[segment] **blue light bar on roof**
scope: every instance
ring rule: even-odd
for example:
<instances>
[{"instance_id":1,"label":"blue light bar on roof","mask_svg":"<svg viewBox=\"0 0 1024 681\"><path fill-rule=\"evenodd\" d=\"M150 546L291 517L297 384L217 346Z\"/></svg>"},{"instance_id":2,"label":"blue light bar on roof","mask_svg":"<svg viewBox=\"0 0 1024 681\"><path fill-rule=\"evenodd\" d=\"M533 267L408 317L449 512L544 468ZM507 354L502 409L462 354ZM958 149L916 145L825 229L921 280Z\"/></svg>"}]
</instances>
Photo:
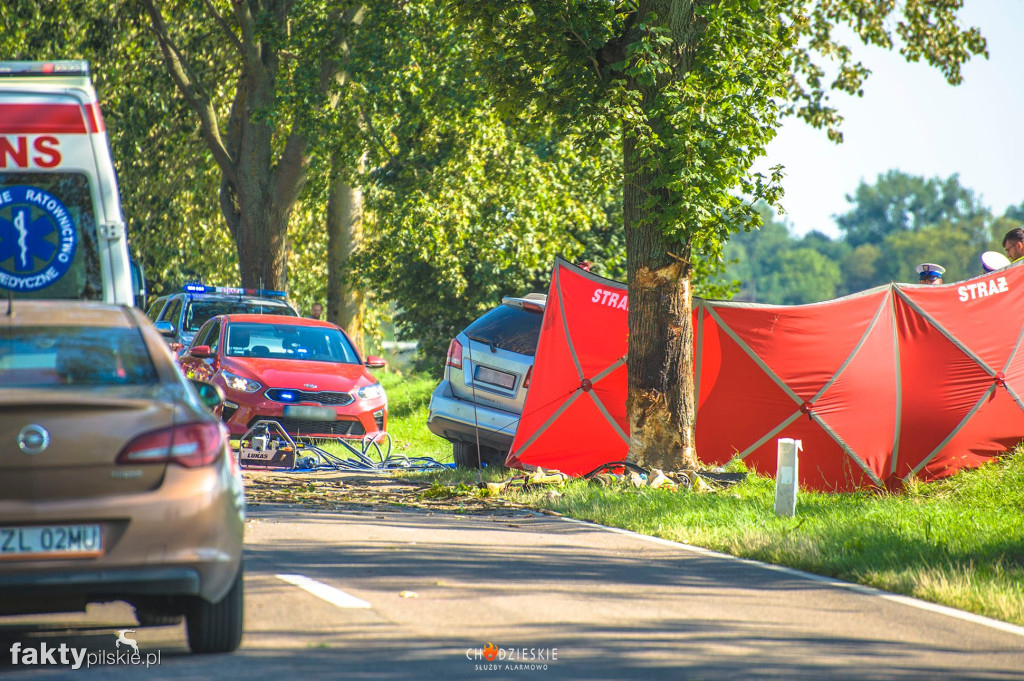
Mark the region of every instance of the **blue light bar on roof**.
<instances>
[{"instance_id":1,"label":"blue light bar on roof","mask_svg":"<svg viewBox=\"0 0 1024 681\"><path fill-rule=\"evenodd\" d=\"M285 298L287 294L283 291L259 289L232 287L209 286L197 283L189 283L184 286L184 291L192 293L217 293L233 295L248 295L268 297L276 297Z\"/></svg>"},{"instance_id":2,"label":"blue light bar on roof","mask_svg":"<svg viewBox=\"0 0 1024 681\"><path fill-rule=\"evenodd\" d=\"M81 60L56 60L54 61L0 61L0 77L21 76L31 75L38 76L87 76L89 72L89 65L87 61Z\"/></svg>"}]
</instances>

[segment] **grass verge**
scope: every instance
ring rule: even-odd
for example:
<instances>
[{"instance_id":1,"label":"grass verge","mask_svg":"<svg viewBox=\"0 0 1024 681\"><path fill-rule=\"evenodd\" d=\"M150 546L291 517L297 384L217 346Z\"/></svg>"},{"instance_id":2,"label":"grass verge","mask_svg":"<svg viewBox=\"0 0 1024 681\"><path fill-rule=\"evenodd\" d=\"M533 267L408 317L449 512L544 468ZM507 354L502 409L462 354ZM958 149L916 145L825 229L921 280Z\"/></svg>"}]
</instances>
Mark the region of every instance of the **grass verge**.
<instances>
[{"instance_id":1,"label":"grass verge","mask_svg":"<svg viewBox=\"0 0 1024 681\"><path fill-rule=\"evenodd\" d=\"M774 513L774 480L751 475L738 485L719 491L701 494L644 488L608 488L577 480L560 487L556 496L547 485L505 494L510 500L577 518L884 589L1024 626L1024 449L1020 449L987 466L935 483L913 483L901 494L873 491L827 494L802 491L798 496L796 518L777 518ZM449 445L426 430L427 402L436 381L423 375L401 376L389 374L380 376L389 396L391 432L399 451L410 456L433 456L451 461ZM423 475L439 486L474 485L477 479L474 471L446 471ZM493 482L516 471L487 470L482 479Z\"/></svg>"},{"instance_id":2,"label":"grass verge","mask_svg":"<svg viewBox=\"0 0 1024 681\"><path fill-rule=\"evenodd\" d=\"M374 373L384 388L388 398L388 424L387 429L392 438L395 451L408 456L429 456L443 462L452 462L451 446L447 441L432 434L426 427L430 394L439 381L424 373L404 374L388 371Z\"/></svg>"}]
</instances>

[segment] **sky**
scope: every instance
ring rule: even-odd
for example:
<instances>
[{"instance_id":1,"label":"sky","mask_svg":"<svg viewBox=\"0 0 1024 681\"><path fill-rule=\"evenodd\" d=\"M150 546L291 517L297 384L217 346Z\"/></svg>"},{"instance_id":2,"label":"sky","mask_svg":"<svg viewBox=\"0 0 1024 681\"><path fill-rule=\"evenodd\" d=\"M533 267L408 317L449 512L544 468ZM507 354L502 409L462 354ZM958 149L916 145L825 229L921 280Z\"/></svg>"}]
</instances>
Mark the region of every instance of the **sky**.
<instances>
[{"instance_id":1,"label":"sky","mask_svg":"<svg viewBox=\"0 0 1024 681\"><path fill-rule=\"evenodd\" d=\"M858 45L855 53L872 71L861 98L834 93L831 99L843 117L844 142L836 146L821 132L796 119L788 119L769 147L765 168L778 163L785 166L784 220L796 236L816 229L836 239L840 233L832 217L847 212L851 206L845 197L854 192L861 181L871 184L891 168L913 175L945 178L958 172L962 186L972 189L997 216L1009 206L1024 203L1024 0L966 0L960 23L978 27L988 42L989 59L977 56L963 67L964 82L950 87L938 70L923 63L909 64L898 53Z\"/></svg>"}]
</instances>

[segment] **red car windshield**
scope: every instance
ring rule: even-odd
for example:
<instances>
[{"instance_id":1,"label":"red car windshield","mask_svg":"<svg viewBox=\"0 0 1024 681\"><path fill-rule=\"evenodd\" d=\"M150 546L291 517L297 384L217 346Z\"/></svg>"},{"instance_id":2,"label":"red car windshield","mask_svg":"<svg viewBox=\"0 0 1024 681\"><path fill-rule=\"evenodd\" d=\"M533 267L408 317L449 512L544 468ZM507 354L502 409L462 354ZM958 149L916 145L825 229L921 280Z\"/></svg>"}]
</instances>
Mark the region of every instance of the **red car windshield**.
<instances>
[{"instance_id":1,"label":"red car windshield","mask_svg":"<svg viewBox=\"0 0 1024 681\"><path fill-rule=\"evenodd\" d=\"M227 337L227 355L233 357L248 357L355 364L362 364L358 354L345 335L336 329L324 327L307 327L285 324L235 322L229 326Z\"/></svg>"}]
</instances>

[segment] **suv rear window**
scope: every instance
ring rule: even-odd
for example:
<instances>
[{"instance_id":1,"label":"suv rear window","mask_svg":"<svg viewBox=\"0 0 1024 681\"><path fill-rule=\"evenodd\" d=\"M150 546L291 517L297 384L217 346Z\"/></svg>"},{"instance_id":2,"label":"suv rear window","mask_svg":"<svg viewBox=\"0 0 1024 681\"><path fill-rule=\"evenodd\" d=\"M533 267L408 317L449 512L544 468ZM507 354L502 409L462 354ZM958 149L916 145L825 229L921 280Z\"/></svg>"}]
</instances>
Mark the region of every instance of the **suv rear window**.
<instances>
[{"instance_id":1,"label":"suv rear window","mask_svg":"<svg viewBox=\"0 0 1024 681\"><path fill-rule=\"evenodd\" d=\"M541 312L527 310L503 304L487 313L465 329L464 333L475 340L484 340L492 344L496 348L529 356L535 355L540 333L543 316Z\"/></svg>"},{"instance_id":2,"label":"suv rear window","mask_svg":"<svg viewBox=\"0 0 1024 681\"><path fill-rule=\"evenodd\" d=\"M183 325L185 331L192 332L198 331L203 324L214 316L225 314L265 314L291 316L296 316L295 310L283 303L255 300L193 300L186 313L186 318Z\"/></svg>"}]
</instances>

